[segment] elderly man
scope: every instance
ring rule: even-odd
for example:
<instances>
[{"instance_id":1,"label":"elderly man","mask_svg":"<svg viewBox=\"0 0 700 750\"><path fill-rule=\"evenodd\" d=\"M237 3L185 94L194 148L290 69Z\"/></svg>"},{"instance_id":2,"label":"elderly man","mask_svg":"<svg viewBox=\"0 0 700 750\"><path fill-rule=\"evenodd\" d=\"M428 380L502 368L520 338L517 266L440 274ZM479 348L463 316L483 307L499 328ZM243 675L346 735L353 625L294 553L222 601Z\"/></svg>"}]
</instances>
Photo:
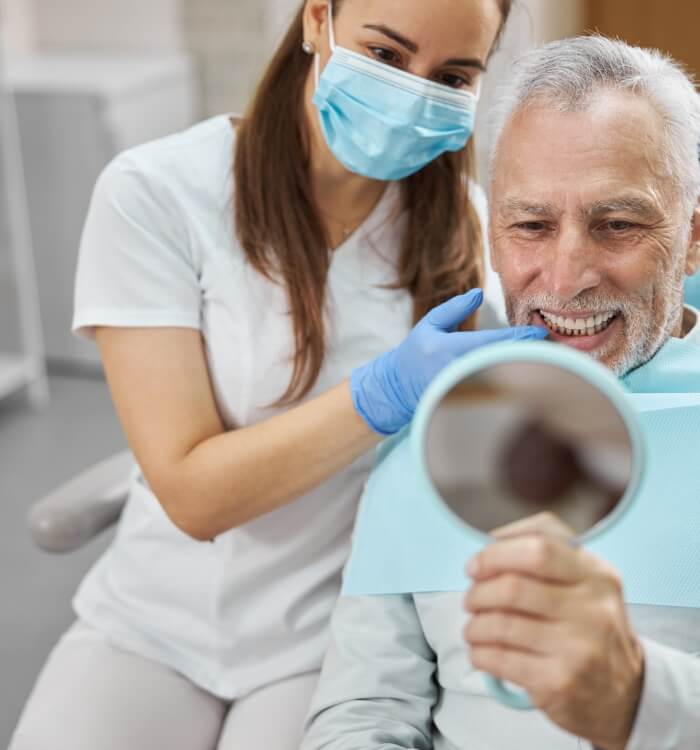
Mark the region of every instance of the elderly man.
<instances>
[{"instance_id":1,"label":"elderly man","mask_svg":"<svg viewBox=\"0 0 700 750\"><path fill-rule=\"evenodd\" d=\"M570 547L535 527L532 533L493 542L468 563L472 585L466 595L455 592L341 597L333 621L332 640L302 750L508 749L692 750L700 746L700 651L700 610L626 606L617 572L587 551ZM492 162L491 242L493 263L501 278L510 323L546 325L553 340L583 350L608 366L631 387L644 368L678 355L668 372L685 379L679 390L700 390L700 326L695 309L683 306L683 279L696 271L700 262L700 173L696 156L700 132L700 104L693 86L677 65L657 54L596 36L553 43L520 59L494 113L496 141ZM515 712L500 705L485 691L478 669L526 688L538 711ZM464 607L469 617L461 632ZM665 646L653 638L665 634ZM352 557L363 556L360 544Z\"/></svg>"}]
</instances>

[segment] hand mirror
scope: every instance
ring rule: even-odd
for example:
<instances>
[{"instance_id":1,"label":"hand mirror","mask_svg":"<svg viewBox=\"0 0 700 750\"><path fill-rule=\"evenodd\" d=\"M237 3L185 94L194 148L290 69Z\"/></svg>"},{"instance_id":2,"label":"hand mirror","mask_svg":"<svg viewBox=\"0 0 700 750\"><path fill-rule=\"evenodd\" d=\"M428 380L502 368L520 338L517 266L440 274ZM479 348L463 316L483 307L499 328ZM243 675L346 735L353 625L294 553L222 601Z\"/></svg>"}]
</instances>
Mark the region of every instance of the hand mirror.
<instances>
[{"instance_id":1,"label":"hand mirror","mask_svg":"<svg viewBox=\"0 0 700 750\"><path fill-rule=\"evenodd\" d=\"M614 524L628 508L639 486L644 462L642 436L635 413L623 389L612 373L589 357L569 348L544 341L491 345L461 359L442 372L427 391L417 411L412 436L414 456L436 499L452 517L488 544L492 533L501 527L546 512L556 517L569 544L584 544ZM488 688L501 701L515 708L531 708L527 694L487 675Z\"/></svg>"}]
</instances>

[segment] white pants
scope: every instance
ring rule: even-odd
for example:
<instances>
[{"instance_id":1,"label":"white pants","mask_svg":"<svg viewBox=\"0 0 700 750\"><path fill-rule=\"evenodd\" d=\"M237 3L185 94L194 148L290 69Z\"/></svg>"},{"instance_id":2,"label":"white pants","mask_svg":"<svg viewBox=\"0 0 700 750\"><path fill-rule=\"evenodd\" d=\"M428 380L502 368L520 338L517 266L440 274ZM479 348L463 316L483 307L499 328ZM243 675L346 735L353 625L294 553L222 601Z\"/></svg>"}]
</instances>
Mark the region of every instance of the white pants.
<instances>
[{"instance_id":1,"label":"white pants","mask_svg":"<svg viewBox=\"0 0 700 750\"><path fill-rule=\"evenodd\" d=\"M214 697L163 665L114 647L97 631L79 621L66 633L51 653L24 710L10 745L10 750L164 750L297 750L301 741L302 726L319 674L310 673L275 683L232 703Z\"/></svg>"}]
</instances>

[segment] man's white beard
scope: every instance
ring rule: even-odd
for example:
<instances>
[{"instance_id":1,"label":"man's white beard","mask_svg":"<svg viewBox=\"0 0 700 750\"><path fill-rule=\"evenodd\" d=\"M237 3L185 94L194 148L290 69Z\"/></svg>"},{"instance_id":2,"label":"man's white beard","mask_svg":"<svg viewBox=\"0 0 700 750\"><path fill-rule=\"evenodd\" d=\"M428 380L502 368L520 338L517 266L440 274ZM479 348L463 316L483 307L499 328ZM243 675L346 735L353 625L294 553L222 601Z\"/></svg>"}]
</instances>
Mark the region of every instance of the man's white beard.
<instances>
[{"instance_id":1,"label":"man's white beard","mask_svg":"<svg viewBox=\"0 0 700 750\"><path fill-rule=\"evenodd\" d=\"M621 377L650 360L670 337L682 314L683 287L681 274L678 280L666 277L666 282L650 290L649 299L638 298L633 301L599 293L584 293L573 300L563 301L550 294L545 294L506 300L507 313L511 325L528 325L532 311L566 309L567 313L617 311L622 319L622 346L617 352L613 352L614 347L620 347L620 339L615 337L609 343L589 353L596 359L604 362L617 376ZM660 324L655 321L655 302L663 306L663 318Z\"/></svg>"}]
</instances>

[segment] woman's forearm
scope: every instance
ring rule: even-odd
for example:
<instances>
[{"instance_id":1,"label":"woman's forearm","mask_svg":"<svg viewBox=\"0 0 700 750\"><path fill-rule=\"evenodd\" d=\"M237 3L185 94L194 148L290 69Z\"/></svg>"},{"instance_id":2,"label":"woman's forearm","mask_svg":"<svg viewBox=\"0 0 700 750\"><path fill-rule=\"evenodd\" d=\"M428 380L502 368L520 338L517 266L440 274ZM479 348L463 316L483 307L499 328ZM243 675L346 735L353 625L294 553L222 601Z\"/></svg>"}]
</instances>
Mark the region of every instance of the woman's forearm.
<instances>
[{"instance_id":1,"label":"woman's forearm","mask_svg":"<svg viewBox=\"0 0 700 750\"><path fill-rule=\"evenodd\" d=\"M172 479L164 505L172 520L189 535L204 540L270 512L298 498L325 481L376 445L382 438L370 430L354 408L348 383L344 382L319 397L256 425L220 434L205 440L192 449L172 470Z\"/></svg>"}]
</instances>

